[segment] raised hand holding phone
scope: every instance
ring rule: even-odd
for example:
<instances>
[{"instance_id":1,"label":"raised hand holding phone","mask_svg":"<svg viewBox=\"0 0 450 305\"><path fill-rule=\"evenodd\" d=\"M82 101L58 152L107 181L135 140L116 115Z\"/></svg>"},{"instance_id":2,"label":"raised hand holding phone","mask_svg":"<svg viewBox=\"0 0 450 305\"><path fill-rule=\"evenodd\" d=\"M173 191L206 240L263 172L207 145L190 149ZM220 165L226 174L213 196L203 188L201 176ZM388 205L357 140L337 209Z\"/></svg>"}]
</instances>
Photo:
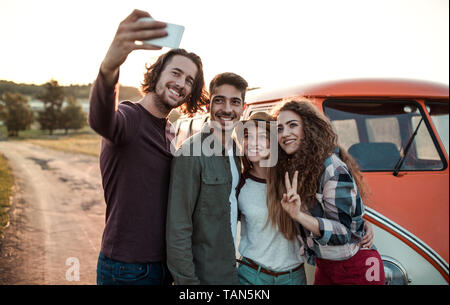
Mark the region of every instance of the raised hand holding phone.
<instances>
[{"instance_id":1,"label":"raised hand holding phone","mask_svg":"<svg viewBox=\"0 0 450 305\"><path fill-rule=\"evenodd\" d=\"M143 41L167 36L166 23L154 20L143 22L135 22L141 18L151 18L150 14L147 12L139 10L134 10L131 14L120 23L114 38L103 61L100 69L107 83L112 84L113 81L117 76L120 67L131 52L138 49L153 50L159 50L161 47L144 43L140 44L135 42L139 41Z\"/></svg>"},{"instance_id":2,"label":"raised hand holding phone","mask_svg":"<svg viewBox=\"0 0 450 305\"><path fill-rule=\"evenodd\" d=\"M169 35L163 37L144 40L143 41L145 44L154 46L163 47L168 47L174 49L178 48L180 44L184 30L184 26L179 25L170 23L166 23L166 27L165 29ZM149 17L139 18L137 22L151 22L155 20Z\"/></svg>"}]
</instances>

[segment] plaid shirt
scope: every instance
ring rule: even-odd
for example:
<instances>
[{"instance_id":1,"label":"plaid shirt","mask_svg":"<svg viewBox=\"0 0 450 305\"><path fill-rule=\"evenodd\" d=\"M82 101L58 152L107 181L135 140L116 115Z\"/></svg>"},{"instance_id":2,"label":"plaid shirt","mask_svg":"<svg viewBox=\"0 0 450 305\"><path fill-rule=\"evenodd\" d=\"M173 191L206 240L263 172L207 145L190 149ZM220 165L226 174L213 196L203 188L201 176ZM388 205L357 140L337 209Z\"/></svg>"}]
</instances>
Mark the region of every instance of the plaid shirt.
<instances>
[{"instance_id":1,"label":"plaid shirt","mask_svg":"<svg viewBox=\"0 0 450 305\"><path fill-rule=\"evenodd\" d=\"M356 254L359 249L359 244L364 234L364 221L362 217L364 212L364 206L355 182L346 164L336 155L337 151L326 159L324 163L325 170L322 176L318 192L316 196L317 201L313 209L308 212L318 220L321 236L317 237L299 225L300 234L299 239L302 244L301 252L309 263L315 265L315 257L331 260L344 260L349 258Z\"/></svg>"}]
</instances>

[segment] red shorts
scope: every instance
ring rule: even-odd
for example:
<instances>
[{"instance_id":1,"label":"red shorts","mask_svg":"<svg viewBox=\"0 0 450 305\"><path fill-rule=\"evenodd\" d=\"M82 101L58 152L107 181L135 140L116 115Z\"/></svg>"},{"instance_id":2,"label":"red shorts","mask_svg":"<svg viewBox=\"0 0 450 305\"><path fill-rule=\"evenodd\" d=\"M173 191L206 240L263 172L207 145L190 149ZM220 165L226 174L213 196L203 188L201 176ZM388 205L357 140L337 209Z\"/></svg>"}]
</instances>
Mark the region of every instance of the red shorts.
<instances>
[{"instance_id":1,"label":"red shorts","mask_svg":"<svg viewBox=\"0 0 450 305\"><path fill-rule=\"evenodd\" d=\"M377 250L359 250L354 256L349 259L341 261L335 261L317 258L316 261L316 268L314 285L384 285L385 281L385 275L382 260Z\"/></svg>"}]
</instances>

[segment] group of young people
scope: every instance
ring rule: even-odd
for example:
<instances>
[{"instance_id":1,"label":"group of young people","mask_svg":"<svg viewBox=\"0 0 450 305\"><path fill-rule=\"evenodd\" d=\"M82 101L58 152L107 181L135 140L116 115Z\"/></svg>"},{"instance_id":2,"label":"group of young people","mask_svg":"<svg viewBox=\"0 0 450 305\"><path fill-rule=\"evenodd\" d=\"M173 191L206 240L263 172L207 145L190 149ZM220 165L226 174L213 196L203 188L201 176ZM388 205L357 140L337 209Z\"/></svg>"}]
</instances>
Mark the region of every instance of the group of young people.
<instances>
[{"instance_id":1,"label":"group of young people","mask_svg":"<svg viewBox=\"0 0 450 305\"><path fill-rule=\"evenodd\" d=\"M384 284L384 275L380 255L372 246L373 233L370 225L363 220L365 187L357 165L346 151L338 146L336 136L329 121L308 100L294 99L285 102L271 114L261 112L251 115L237 138L232 136L243 113L247 83L240 75L227 72L215 76L206 92L201 58L182 49L175 49L163 54L147 69L142 86L144 96L137 104L127 101L117 104L119 68L132 51L138 49L159 49L154 46L135 42L166 36L165 23L156 21L136 22L140 17L151 17L147 12L135 10L122 22L102 63L91 93L89 120L91 127L102 136L100 163L106 206L106 219L97 268L97 284L102 285L131 284L163 285L176 284L286 284L299 285L306 284L304 261L316 265L315 284ZM194 114L204 106L208 106L210 118L201 131L185 141L174 155L172 146L174 135L167 117L172 109L181 108L185 113ZM239 250L242 257L236 261L237 227L239 218L241 223ZM277 163L268 166L266 161L275 151L277 155ZM274 131L278 134L276 142L271 139ZM370 272L380 272L375 276L368 276Z\"/></svg>"}]
</instances>

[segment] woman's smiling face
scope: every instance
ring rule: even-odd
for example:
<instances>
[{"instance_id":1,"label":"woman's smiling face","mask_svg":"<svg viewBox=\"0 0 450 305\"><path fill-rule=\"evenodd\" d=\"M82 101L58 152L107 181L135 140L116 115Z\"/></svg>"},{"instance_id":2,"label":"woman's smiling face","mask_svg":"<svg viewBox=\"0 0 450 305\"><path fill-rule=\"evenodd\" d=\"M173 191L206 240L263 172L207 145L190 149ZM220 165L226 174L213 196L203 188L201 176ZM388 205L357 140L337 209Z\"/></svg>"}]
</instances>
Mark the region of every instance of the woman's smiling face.
<instances>
[{"instance_id":1,"label":"woman's smiling face","mask_svg":"<svg viewBox=\"0 0 450 305\"><path fill-rule=\"evenodd\" d=\"M258 162L268 157L270 152L270 147L268 131L264 128L259 127L255 124L250 126L244 130L244 152L246 156L250 162Z\"/></svg>"},{"instance_id":2,"label":"woman's smiling face","mask_svg":"<svg viewBox=\"0 0 450 305\"><path fill-rule=\"evenodd\" d=\"M281 111L278 116L277 121L278 138L278 142L281 148L289 155L294 154L300 148L301 142L304 136L303 127L303 123L302 119L299 115L292 111L287 110L285 111Z\"/></svg>"}]
</instances>

